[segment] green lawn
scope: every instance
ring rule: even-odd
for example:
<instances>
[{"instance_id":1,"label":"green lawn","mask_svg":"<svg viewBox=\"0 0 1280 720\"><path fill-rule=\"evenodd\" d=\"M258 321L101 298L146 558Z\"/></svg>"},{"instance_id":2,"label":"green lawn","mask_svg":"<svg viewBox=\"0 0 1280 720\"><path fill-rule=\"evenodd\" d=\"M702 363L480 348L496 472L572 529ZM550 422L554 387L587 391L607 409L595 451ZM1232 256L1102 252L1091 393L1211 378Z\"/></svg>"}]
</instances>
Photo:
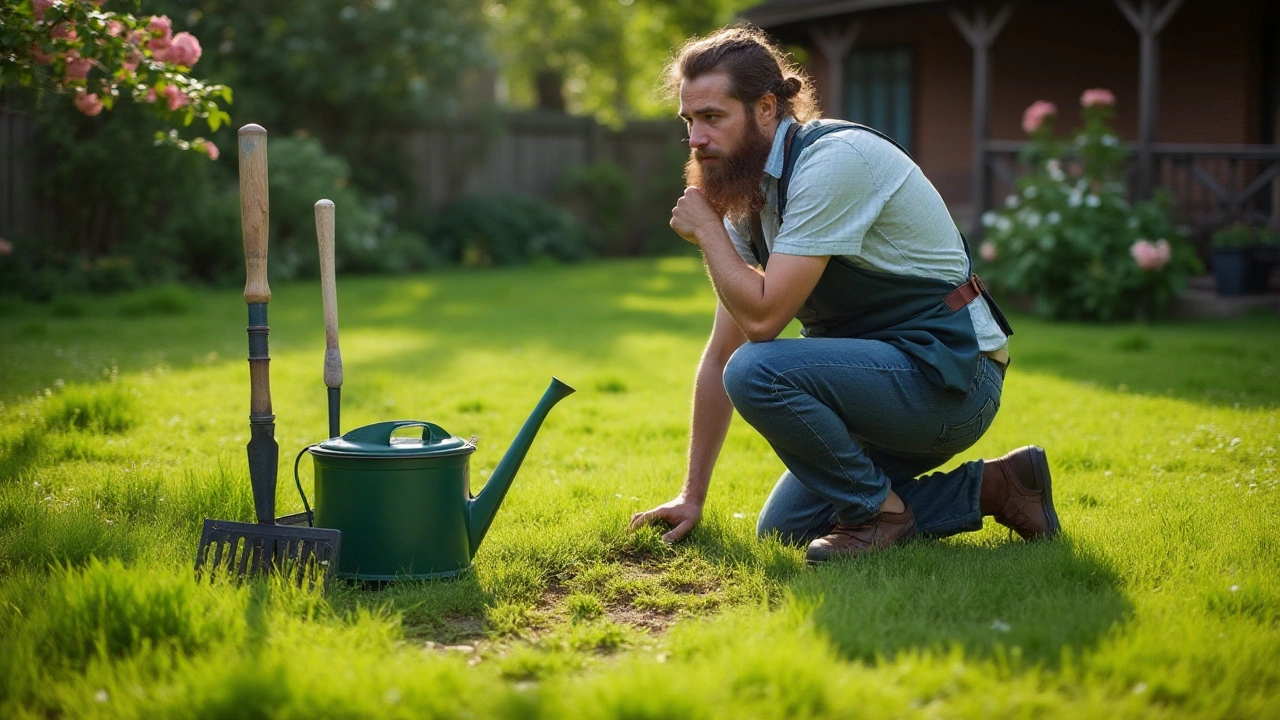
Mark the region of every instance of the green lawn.
<instances>
[{"instance_id":1,"label":"green lawn","mask_svg":"<svg viewBox=\"0 0 1280 720\"><path fill-rule=\"evenodd\" d=\"M628 515L672 497L682 476L693 368L706 337L714 300L696 259L680 258L394 278L340 279L345 428L399 417L434 421L457 435L481 437L471 474L486 477L553 374L579 389L552 411L476 558L476 572L460 580L365 589L339 584L321 596L274 583L196 584L191 568L202 518L252 518L245 454L248 406L244 305L237 291L197 292L186 313L182 294L62 301L51 307L6 305L0 312L0 716L625 718L1280 717L1280 318L1129 326L1052 325L1019 316L1003 407L991 431L964 457L993 456L1033 441L1049 450L1064 538L1027 545L991 522L978 534L917 543L864 559L807 568L801 551L754 538L756 514L782 465L746 424L735 420L715 476L708 516L689 541L667 548L654 531L626 532ZM280 512L302 509L288 478L295 452L326 435L321 302L317 284L277 284L271 304L272 388L281 453Z\"/></svg>"}]
</instances>

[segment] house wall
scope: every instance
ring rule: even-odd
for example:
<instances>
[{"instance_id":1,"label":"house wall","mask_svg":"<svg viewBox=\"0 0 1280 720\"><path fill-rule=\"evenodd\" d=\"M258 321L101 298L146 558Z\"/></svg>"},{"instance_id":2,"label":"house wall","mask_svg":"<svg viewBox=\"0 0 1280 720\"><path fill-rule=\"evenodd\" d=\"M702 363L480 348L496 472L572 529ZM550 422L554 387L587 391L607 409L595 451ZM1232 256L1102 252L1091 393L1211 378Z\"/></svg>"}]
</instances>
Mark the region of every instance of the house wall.
<instances>
[{"instance_id":1,"label":"house wall","mask_svg":"<svg viewBox=\"0 0 1280 720\"><path fill-rule=\"evenodd\" d=\"M1079 96L1086 88L1105 87L1116 93L1115 124L1122 139L1136 141L1138 128L1139 36L1111 0L1032 0L1019 3L991 51L990 62L992 76L989 138L1005 140L1026 139L1020 126L1023 109L1039 98L1058 104L1061 130L1068 131L1079 125ZM1156 142L1238 144L1263 142L1263 54L1261 26L1265 16L1265 3L1246 0L1187 0L1172 18L1160 37L1159 121ZM916 159L957 214L964 214L970 199L970 168L972 153L972 52L943 7L936 5L836 19L862 21L863 27L855 47L908 46L914 51L916 73L914 141ZM793 42L805 42L805 27L778 28L779 35ZM825 63L810 64L820 91L826 87Z\"/></svg>"}]
</instances>

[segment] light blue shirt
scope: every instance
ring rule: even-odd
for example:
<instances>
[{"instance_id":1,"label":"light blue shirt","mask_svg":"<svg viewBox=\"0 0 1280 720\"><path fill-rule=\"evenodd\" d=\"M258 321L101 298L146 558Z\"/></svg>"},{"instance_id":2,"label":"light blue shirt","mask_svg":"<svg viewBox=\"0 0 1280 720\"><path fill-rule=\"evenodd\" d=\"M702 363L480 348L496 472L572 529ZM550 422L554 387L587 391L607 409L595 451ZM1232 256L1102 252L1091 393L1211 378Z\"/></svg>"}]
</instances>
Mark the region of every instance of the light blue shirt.
<instances>
[{"instance_id":1,"label":"light blue shirt","mask_svg":"<svg viewBox=\"0 0 1280 720\"><path fill-rule=\"evenodd\" d=\"M777 128L762 183L766 204L760 213L764 239L770 252L803 256L827 255L844 257L857 266L888 273L940 279L958 286L968 279L969 261L962 238L940 195L912 159L888 141L862 129L828 133L808 146L797 159L788 190L785 229L779 225L777 190L782 171L786 130L794 121L787 117ZM980 297L969 306L980 350L991 351L1007 346L1008 341L991 314L984 298ZM752 266L758 266L750 249L750 218L738 223L724 223L740 256Z\"/></svg>"}]
</instances>

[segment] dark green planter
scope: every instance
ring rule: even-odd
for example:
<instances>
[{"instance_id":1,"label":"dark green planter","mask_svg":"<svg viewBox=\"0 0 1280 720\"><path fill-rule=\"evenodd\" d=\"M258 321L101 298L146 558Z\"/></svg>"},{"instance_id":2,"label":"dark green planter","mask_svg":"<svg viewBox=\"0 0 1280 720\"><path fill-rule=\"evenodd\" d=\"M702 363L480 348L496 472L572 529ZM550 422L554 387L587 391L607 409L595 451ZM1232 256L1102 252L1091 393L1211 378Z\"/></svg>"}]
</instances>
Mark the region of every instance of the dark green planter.
<instances>
[{"instance_id":1,"label":"dark green planter","mask_svg":"<svg viewBox=\"0 0 1280 720\"><path fill-rule=\"evenodd\" d=\"M1266 264L1255 262L1255 247L1226 247L1213 249L1212 255L1214 276L1218 295L1233 296L1262 293L1266 291L1266 282L1269 274L1270 266Z\"/></svg>"}]
</instances>

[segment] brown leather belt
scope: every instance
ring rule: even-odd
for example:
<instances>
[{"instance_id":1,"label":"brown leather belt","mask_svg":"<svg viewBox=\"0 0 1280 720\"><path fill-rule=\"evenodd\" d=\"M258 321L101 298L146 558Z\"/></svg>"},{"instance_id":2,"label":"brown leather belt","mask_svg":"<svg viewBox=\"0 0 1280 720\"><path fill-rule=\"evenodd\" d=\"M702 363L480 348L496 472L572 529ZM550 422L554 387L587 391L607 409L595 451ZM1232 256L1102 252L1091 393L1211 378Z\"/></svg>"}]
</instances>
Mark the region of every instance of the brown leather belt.
<instances>
[{"instance_id":1,"label":"brown leather belt","mask_svg":"<svg viewBox=\"0 0 1280 720\"><path fill-rule=\"evenodd\" d=\"M957 312L966 306L986 291L985 285L975 273L967 282L958 287L943 300L952 312Z\"/></svg>"}]
</instances>

